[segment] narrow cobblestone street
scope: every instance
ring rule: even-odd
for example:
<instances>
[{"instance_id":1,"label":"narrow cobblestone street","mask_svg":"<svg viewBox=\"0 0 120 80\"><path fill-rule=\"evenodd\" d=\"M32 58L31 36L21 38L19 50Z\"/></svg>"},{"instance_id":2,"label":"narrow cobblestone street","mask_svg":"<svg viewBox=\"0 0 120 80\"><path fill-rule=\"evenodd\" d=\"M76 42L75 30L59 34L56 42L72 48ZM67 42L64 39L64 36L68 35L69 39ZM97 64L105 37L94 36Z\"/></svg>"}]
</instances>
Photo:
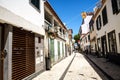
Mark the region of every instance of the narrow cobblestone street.
<instances>
[{"instance_id":1,"label":"narrow cobblestone street","mask_svg":"<svg viewBox=\"0 0 120 80\"><path fill-rule=\"evenodd\" d=\"M100 72L99 70L96 71L86 59L87 58L83 57L85 56L79 53L76 53L76 55L70 67L67 72L66 76L65 76L64 80L107 80L107 79L102 73L102 77L100 77L100 76L97 72L101 73Z\"/></svg>"},{"instance_id":2,"label":"narrow cobblestone street","mask_svg":"<svg viewBox=\"0 0 120 80\"><path fill-rule=\"evenodd\" d=\"M0 0L0 80L120 80L120 0L73 0L67 1L69 0Z\"/></svg>"}]
</instances>

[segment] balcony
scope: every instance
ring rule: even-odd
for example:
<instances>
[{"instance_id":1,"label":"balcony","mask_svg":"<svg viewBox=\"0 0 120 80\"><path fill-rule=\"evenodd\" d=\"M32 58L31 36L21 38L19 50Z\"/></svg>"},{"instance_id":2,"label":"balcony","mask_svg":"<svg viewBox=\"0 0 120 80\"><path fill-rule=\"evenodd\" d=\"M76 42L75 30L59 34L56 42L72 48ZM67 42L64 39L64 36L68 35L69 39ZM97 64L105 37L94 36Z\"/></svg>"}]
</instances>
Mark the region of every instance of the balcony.
<instances>
[{"instance_id":1,"label":"balcony","mask_svg":"<svg viewBox=\"0 0 120 80\"><path fill-rule=\"evenodd\" d=\"M45 21L44 29L47 31L51 28L52 28L52 24L46 20Z\"/></svg>"},{"instance_id":2,"label":"balcony","mask_svg":"<svg viewBox=\"0 0 120 80\"><path fill-rule=\"evenodd\" d=\"M66 39L65 34L63 34L63 33L59 31L57 32L58 36L59 37L63 39Z\"/></svg>"},{"instance_id":3,"label":"balcony","mask_svg":"<svg viewBox=\"0 0 120 80\"><path fill-rule=\"evenodd\" d=\"M46 32L50 35L58 36L59 37L63 39L65 39L65 34L64 34L58 30L61 28L59 26L55 26L53 27L51 23L46 20L45 19L45 23L44 28Z\"/></svg>"}]
</instances>

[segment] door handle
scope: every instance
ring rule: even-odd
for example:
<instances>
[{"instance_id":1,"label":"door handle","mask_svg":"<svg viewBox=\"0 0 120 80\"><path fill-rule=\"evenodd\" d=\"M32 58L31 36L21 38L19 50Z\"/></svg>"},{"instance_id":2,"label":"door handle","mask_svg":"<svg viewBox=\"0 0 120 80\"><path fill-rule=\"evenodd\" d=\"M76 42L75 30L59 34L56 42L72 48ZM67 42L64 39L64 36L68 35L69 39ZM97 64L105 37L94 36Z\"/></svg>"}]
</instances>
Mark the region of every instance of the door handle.
<instances>
[{"instance_id":1,"label":"door handle","mask_svg":"<svg viewBox=\"0 0 120 80\"><path fill-rule=\"evenodd\" d=\"M3 50L1 54L1 60L5 60L3 59L5 58L7 54L7 50Z\"/></svg>"}]
</instances>

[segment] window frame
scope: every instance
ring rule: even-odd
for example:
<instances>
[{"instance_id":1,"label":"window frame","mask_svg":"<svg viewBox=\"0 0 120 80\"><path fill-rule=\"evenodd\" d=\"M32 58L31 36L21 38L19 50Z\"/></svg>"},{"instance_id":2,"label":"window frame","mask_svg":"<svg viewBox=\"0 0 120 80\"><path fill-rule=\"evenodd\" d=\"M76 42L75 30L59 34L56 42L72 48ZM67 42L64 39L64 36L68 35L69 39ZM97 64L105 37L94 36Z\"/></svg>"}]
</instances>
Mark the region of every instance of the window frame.
<instances>
[{"instance_id":1,"label":"window frame","mask_svg":"<svg viewBox=\"0 0 120 80\"><path fill-rule=\"evenodd\" d=\"M105 26L108 22L107 10L106 6L105 6L102 11L102 16L103 26Z\"/></svg>"},{"instance_id":2,"label":"window frame","mask_svg":"<svg viewBox=\"0 0 120 80\"><path fill-rule=\"evenodd\" d=\"M101 21L101 17L100 14L97 18L96 23L97 30L100 30L102 25Z\"/></svg>"},{"instance_id":3,"label":"window frame","mask_svg":"<svg viewBox=\"0 0 120 80\"><path fill-rule=\"evenodd\" d=\"M117 1L118 13L120 12L120 0L117 0Z\"/></svg>"},{"instance_id":4,"label":"window frame","mask_svg":"<svg viewBox=\"0 0 120 80\"><path fill-rule=\"evenodd\" d=\"M39 12L41 11L41 0L37 0L39 1L39 9L34 3L33 5L32 0L29 0L29 4L36 10Z\"/></svg>"},{"instance_id":5,"label":"window frame","mask_svg":"<svg viewBox=\"0 0 120 80\"><path fill-rule=\"evenodd\" d=\"M114 14L118 15L116 14L120 13L120 0L111 0L112 10L113 14Z\"/></svg>"},{"instance_id":6,"label":"window frame","mask_svg":"<svg viewBox=\"0 0 120 80\"><path fill-rule=\"evenodd\" d=\"M41 43L41 37L38 37L38 43Z\"/></svg>"},{"instance_id":7,"label":"window frame","mask_svg":"<svg viewBox=\"0 0 120 80\"><path fill-rule=\"evenodd\" d=\"M112 31L108 33L108 38L109 48L109 52L112 52L117 53L117 43L116 38L115 30ZM114 47L115 48L116 48L115 50L114 48L114 52L113 50L112 43ZM114 36L113 37L113 35L114 35Z\"/></svg>"},{"instance_id":8,"label":"window frame","mask_svg":"<svg viewBox=\"0 0 120 80\"><path fill-rule=\"evenodd\" d=\"M101 38L97 38L97 42L98 46L97 44L97 50L100 51L101 51Z\"/></svg>"},{"instance_id":9,"label":"window frame","mask_svg":"<svg viewBox=\"0 0 120 80\"><path fill-rule=\"evenodd\" d=\"M94 32L94 24L93 26L94 22L92 19L89 24L89 27L91 34L93 30Z\"/></svg>"}]
</instances>

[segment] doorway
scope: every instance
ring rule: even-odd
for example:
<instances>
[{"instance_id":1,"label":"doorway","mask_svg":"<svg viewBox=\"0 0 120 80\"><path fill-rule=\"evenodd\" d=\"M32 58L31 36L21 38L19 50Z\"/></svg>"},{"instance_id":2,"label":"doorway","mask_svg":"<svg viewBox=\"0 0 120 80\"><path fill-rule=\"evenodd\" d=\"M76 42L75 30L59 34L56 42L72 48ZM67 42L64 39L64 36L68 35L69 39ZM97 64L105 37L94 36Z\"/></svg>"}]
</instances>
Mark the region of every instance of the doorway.
<instances>
[{"instance_id":1,"label":"doorway","mask_svg":"<svg viewBox=\"0 0 120 80\"><path fill-rule=\"evenodd\" d=\"M34 73L35 71L35 53L34 49L35 51L34 44L34 34L25 30L22 30L18 28L14 27L13 28L13 37L12 52L12 80L20 80Z\"/></svg>"},{"instance_id":2,"label":"doorway","mask_svg":"<svg viewBox=\"0 0 120 80\"><path fill-rule=\"evenodd\" d=\"M4 39L4 35L3 37L4 30L4 26L3 28L1 23L0 26L0 80L3 80L3 61L4 63L3 56L2 52L4 48L3 44L4 46L4 41L3 43Z\"/></svg>"},{"instance_id":3,"label":"doorway","mask_svg":"<svg viewBox=\"0 0 120 80\"><path fill-rule=\"evenodd\" d=\"M106 36L105 34L102 38L101 36L102 48L102 53L105 58L107 55L107 44L106 40Z\"/></svg>"}]
</instances>

